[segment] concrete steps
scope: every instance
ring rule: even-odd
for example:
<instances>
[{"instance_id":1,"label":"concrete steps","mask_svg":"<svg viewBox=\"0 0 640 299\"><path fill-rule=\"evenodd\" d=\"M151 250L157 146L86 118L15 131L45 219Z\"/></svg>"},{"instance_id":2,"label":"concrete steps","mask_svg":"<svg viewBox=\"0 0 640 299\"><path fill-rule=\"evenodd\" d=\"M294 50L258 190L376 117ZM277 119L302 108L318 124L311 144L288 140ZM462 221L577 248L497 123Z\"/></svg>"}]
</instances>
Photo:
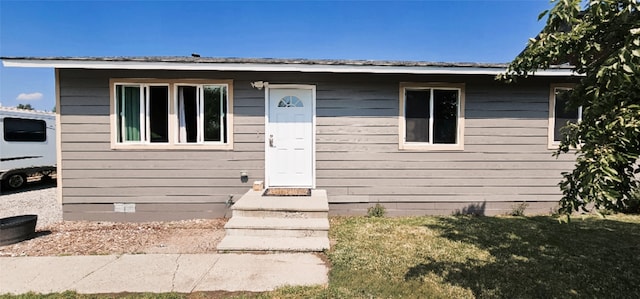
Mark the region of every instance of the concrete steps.
<instances>
[{"instance_id":1,"label":"concrete steps","mask_svg":"<svg viewBox=\"0 0 640 299\"><path fill-rule=\"evenodd\" d=\"M273 196L265 197L261 196L262 192L251 190L235 203L232 208L232 217L225 226L226 235L216 248L220 251L291 251L296 252L321 251L329 248L328 232L329 228L328 213L328 202L325 190L312 190L311 197L277 197Z\"/></svg>"},{"instance_id":2,"label":"concrete steps","mask_svg":"<svg viewBox=\"0 0 640 299\"><path fill-rule=\"evenodd\" d=\"M329 248L329 242L328 238L320 237L307 237L303 238L297 237L273 237L243 236L229 236L227 235L218 246L218 251L240 251L244 252L259 251L297 252L310 252L321 251Z\"/></svg>"},{"instance_id":3,"label":"concrete steps","mask_svg":"<svg viewBox=\"0 0 640 299\"><path fill-rule=\"evenodd\" d=\"M267 217L263 218L257 217L239 217L235 216L225 225L226 235L232 235L239 236L243 235L248 236L272 236L297 237L328 237L329 221L325 218L279 218Z\"/></svg>"}]
</instances>

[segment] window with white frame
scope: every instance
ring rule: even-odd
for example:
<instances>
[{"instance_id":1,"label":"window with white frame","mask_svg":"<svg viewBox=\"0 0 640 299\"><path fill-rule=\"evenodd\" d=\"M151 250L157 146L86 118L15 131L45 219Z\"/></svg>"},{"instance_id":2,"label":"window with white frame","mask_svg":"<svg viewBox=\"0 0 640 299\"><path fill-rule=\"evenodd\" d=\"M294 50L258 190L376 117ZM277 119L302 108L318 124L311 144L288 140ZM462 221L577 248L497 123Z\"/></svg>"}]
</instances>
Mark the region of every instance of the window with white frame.
<instances>
[{"instance_id":1,"label":"window with white frame","mask_svg":"<svg viewBox=\"0 0 640 299\"><path fill-rule=\"evenodd\" d=\"M429 147L437 148L435 147L451 148L452 146L461 145L461 127L463 90L459 84L453 85L428 85L410 84L401 87L403 122L400 127L404 127L402 134L403 136L403 144L405 148L415 146L428 148Z\"/></svg>"},{"instance_id":2,"label":"window with white frame","mask_svg":"<svg viewBox=\"0 0 640 299\"><path fill-rule=\"evenodd\" d=\"M171 80L149 79L141 82L113 83L113 95L114 115L111 120L115 123L115 145L124 146L134 146L147 144L184 146L189 145L210 145L216 148L230 148L230 138L229 87L231 83L224 81L186 80Z\"/></svg>"},{"instance_id":3,"label":"window with white frame","mask_svg":"<svg viewBox=\"0 0 640 299\"><path fill-rule=\"evenodd\" d=\"M572 88L568 87L552 87L552 95L550 101L550 114L550 127L549 131L550 135L550 144L558 144L564 137L562 128L566 126L569 123L576 123L582 120L582 107L574 108L569 108L569 99L571 94Z\"/></svg>"},{"instance_id":4,"label":"window with white frame","mask_svg":"<svg viewBox=\"0 0 640 299\"><path fill-rule=\"evenodd\" d=\"M117 139L119 143L167 143L169 140L168 128L169 108L169 89L168 85L132 84L115 84L117 127Z\"/></svg>"},{"instance_id":5,"label":"window with white frame","mask_svg":"<svg viewBox=\"0 0 640 299\"><path fill-rule=\"evenodd\" d=\"M213 142L222 143L226 143L227 138L226 133L226 107L227 89L226 85L193 85L185 86L180 84L177 88L177 92L178 98L177 103L178 107L177 111L178 119L178 143L209 143Z\"/></svg>"}]
</instances>

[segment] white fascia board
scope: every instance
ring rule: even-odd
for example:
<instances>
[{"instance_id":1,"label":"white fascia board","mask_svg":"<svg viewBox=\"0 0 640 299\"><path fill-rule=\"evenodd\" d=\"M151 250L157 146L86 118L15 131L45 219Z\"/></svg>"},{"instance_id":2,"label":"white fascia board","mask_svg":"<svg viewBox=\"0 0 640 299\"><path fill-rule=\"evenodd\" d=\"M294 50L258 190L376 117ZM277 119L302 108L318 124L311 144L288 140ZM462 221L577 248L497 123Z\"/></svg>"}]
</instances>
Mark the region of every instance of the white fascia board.
<instances>
[{"instance_id":1,"label":"white fascia board","mask_svg":"<svg viewBox=\"0 0 640 299\"><path fill-rule=\"evenodd\" d=\"M425 66L383 66L361 65L333 65L311 64L276 64L254 63L202 63L180 62L152 62L130 61L92 61L70 60L48 60L4 59L2 64L6 67L22 67L45 68L49 67L61 69L69 68L88 69L121 69L144 70L199 70L222 71L250 71L273 72L350 73L400 74L438 74L445 75L449 74L464 75L496 75L506 72L505 68L467 67ZM549 69L536 71L535 76L575 76L574 71L567 69Z\"/></svg>"}]
</instances>

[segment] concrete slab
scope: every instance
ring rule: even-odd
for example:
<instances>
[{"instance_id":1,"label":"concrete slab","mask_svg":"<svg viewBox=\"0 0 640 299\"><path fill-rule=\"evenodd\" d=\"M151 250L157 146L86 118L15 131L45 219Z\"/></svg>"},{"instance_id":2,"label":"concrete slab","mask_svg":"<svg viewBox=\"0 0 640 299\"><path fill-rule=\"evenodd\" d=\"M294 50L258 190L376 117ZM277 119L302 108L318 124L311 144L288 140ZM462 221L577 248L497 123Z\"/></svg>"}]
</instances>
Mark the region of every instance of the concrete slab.
<instances>
[{"instance_id":1,"label":"concrete slab","mask_svg":"<svg viewBox=\"0 0 640 299\"><path fill-rule=\"evenodd\" d=\"M6 257L0 258L0 294L12 293L19 294L30 292L42 293L61 292L68 290L74 290L80 293L159 292L176 292L187 293L195 291L215 291L219 290L236 291L268 291L284 285L309 285L326 284L328 280L328 268L316 254L302 254L153 254L110 256L25 257L10 258Z\"/></svg>"},{"instance_id":2,"label":"concrete slab","mask_svg":"<svg viewBox=\"0 0 640 299\"><path fill-rule=\"evenodd\" d=\"M262 191L257 191L249 190L232 207L233 210L252 210L256 209L260 210L291 211L312 211L327 212L329 209L326 190L312 190L312 194L310 197L262 196Z\"/></svg>"},{"instance_id":3,"label":"concrete slab","mask_svg":"<svg viewBox=\"0 0 640 299\"><path fill-rule=\"evenodd\" d=\"M283 218L267 217L263 218L253 217L232 217L225 225L225 229L234 228L259 229L277 229L308 230L310 229L315 230L329 230L330 226L328 218Z\"/></svg>"},{"instance_id":4,"label":"concrete slab","mask_svg":"<svg viewBox=\"0 0 640 299\"><path fill-rule=\"evenodd\" d=\"M73 286L76 291L80 293L93 293L130 292L169 292L172 290L174 273L178 266L176 259L180 256L174 255L123 255L116 262L112 263L98 272L95 272Z\"/></svg>"},{"instance_id":5,"label":"concrete slab","mask_svg":"<svg viewBox=\"0 0 640 299\"><path fill-rule=\"evenodd\" d=\"M93 273L72 287L80 293L102 293L125 292L190 292L201 278L208 272L218 259L218 255L193 255L185 256L178 254L154 254L150 255L124 255L99 271Z\"/></svg>"},{"instance_id":6,"label":"concrete slab","mask_svg":"<svg viewBox=\"0 0 640 299\"><path fill-rule=\"evenodd\" d=\"M274 237L254 236L232 235L228 235L218 244L217 249L220 251L272 251L307 252L319 252L329 248L330 244L328 237L306 237L302 238L296 237Z\"/></svg>"},{"instance_id":7,"label":"concrete slab","mask_svg":"<svg viewBox=\"0 0 640 299\"><path fill-rule=\"evenodd\" d=\"M216 266L221 256L216 254L190 254L188 255L181 255L178 261L179 267L175 273L175 277L173 287L174 292L188 293L192 292L202 281L207 274Z\"/></svg>"},{"instance_id":8,"label":"concrete slab","mask_svg":"<svg viewBox=\"0 0 640 299\"><path fill-rule=\"evenodd\" d=\"M74 284L89 275L96 272L117 260L118 256L68 256L64 257L4 257L0 258L0 294L10 293L17 294L32 292L42 293L61 292L67 290L73 290Z\"/></svg>"},{"instance_id":9,"label":"concrete slab","mask_svg":"<svg viewBox=\"0 0 640 299\"><path fill-rule=\"evenodd\" d=\"M213 269L194 290L201 291L221 290L230 291L255 291L253 292L272 290L282 286L291 285L301 286L308 285L326 285L328 281L328 269L322 260L317 255L306 253L287 253L285 254L222 254L218 262Z\"/></svg>"}]
</instances>

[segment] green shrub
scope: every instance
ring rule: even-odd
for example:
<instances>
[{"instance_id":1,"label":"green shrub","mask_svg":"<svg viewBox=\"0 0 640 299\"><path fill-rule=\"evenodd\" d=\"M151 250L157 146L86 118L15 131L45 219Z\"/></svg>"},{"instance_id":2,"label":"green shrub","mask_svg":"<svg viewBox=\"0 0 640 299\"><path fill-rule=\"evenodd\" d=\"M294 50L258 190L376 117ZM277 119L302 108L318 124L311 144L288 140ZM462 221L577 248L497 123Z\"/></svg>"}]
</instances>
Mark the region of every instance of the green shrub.
<instances>
[{"instance_id":1,"label":"green shrub","mask_svg":"<svg viewBox=\"0 0 640 299\"><path fill-rule=\"evenodd\" d=\"M631 214L640 214L640 188L636 188L632 193L630 197L626 200L624 209L620 212Z\"/></svg>"},{"instance_id":2,"label":"green shrub","mask_svg":"<svg viewBox=\"0 0 640 299\"><path fill-rule=\"evenodd\" d=\"M512 207L512 209L509 214L511 216L524 216L525 210L528 208L529 204L525 202L520 202L522 203L514 204Z\"/></svg>"},{"instance_id":3,"label":"green shrub","mask_svg":"<svg viewBox=\"0 0 640 299\"><path fill-rule=\"evenodd\" d=\"M384 217L386 213L386 210L384 206L378 203L375 206L371 207L368 208L367 212L367 216L370 217Z\"/></svg>"}]
</instances>

